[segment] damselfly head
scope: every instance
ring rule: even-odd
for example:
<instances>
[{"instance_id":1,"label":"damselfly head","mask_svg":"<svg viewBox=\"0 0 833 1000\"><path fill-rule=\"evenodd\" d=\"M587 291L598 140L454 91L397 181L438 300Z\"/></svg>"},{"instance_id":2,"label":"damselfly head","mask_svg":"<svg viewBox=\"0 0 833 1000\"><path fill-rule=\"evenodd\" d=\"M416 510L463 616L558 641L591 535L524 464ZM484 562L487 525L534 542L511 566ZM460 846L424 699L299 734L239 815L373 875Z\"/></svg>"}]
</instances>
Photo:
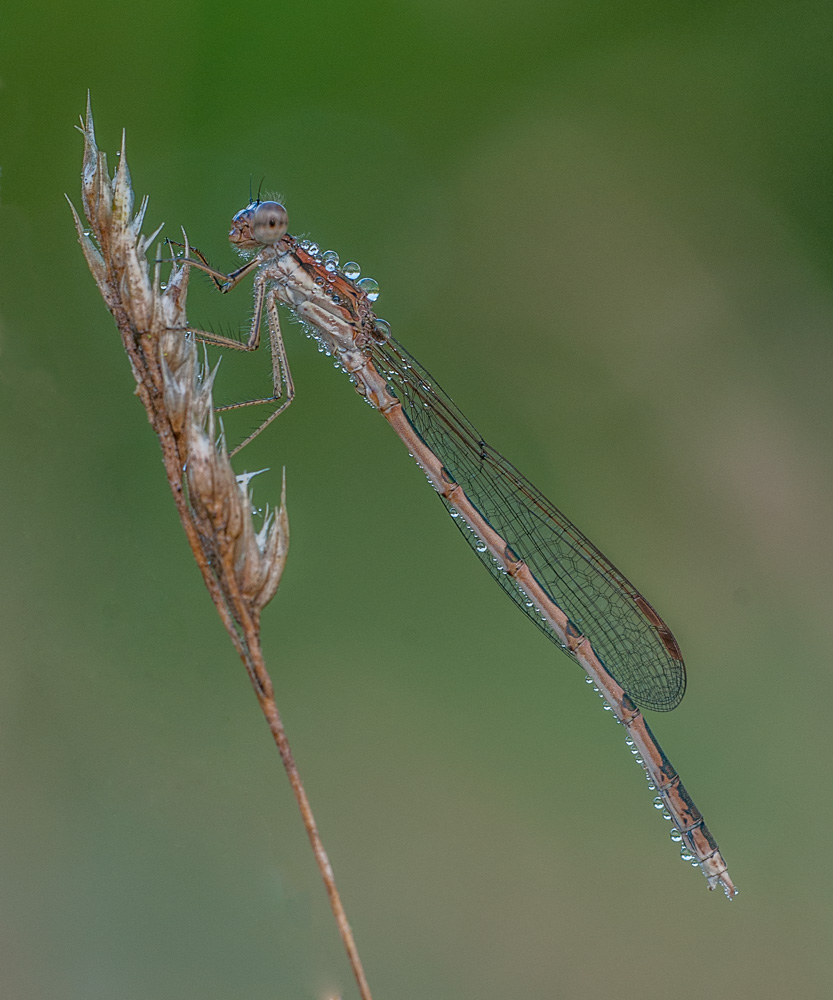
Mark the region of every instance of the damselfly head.
<instances>
[{"instance_id":1,"label":"damselfly head","mask_svg":"<svg viewBox=\"0 0 833 1000\"><path fill-rule=\"evenodd\" d=\"M252 203L234 216L229 234L230 241L239 249L252 249L258 246L275 244L284 236L287 230L287 214L285 209L280 203L272 201Z\"/></svg>"}]
</instances>

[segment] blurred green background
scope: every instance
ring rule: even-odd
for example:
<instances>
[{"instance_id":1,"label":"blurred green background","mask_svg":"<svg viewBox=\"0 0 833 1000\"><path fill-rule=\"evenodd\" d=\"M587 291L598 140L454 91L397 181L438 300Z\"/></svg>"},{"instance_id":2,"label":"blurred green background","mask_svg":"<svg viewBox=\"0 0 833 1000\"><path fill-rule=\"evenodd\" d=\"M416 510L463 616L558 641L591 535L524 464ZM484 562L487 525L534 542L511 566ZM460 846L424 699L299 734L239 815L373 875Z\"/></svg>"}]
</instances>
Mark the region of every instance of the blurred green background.
<instances>
[{"instance_id":1,"label":"blurred green background","mask_svg":"<svg viewBox=\"0 0 833 1000\"><path fill-rule=\"evenodd\" d=\"M152 196L146 232L163 221L175 239L181 225L214 263L231 268L227 223L261 179L284 197L293 230L358 261L382 286L377 309L482 430L636 582L675 630L689 665L689 692L678 712L649 720L718 839L741 894L731 905L678 857L641 774L573 664L544 639L488 579L392 433L294 327L285 327L298 400L238 465L273 470L257 482L256 499L276 499L285 465L293 545L282 589L264 617L264 641L278 696L377 1000L830 995L830 786L833 239L833 10L825 3L428 1L394 3L58 5L7 6L0 38L0 556L0 995L18 1000L352 998L356 995L290 792L252 694L191 561L116 331L81 257L63 192L78 204L82 139L72 128L91 88L99 141L113 164L123 126L136 192ZM220 303L196 286L191 313L196 321L244 324L251 309L248 285Z\"/></svg>"}]
</instances>

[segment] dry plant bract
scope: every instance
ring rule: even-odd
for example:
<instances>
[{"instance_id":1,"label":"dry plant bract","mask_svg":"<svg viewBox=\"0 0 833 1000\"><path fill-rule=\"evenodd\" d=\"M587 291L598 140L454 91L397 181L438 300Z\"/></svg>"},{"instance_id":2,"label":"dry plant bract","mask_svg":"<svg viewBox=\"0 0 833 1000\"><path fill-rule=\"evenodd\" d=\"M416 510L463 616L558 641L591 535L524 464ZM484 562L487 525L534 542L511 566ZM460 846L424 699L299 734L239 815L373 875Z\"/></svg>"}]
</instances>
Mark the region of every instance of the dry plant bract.
<instances>
[{"instance_id":1,"label":"dry plant bract","mask_svg":"<svg viewBox=\"0 0 833 1000\"><path fill-rule=\"evenodd\" d=\"M189 267L173 265L166 285L161 284L159 262L151 275L146 253L160 230L145 238L141 229L148 201L145 196L136 214L123 137L116 175L109 177L106 155L97 149L89 100L81 129L84 139L82 198L86 227L70 201L82 250L103 297L116 322L136 380L136 392L159 439L165 471L182 525L212 600L247 671L290 780L363 1000L372 1000L355 944L275 702L273 687L263 659L260 638L260 612L277 592L287 555L289 536L284 487L279 508L265 515L260 529L254 525L248 475L237 477L231 465L222 433L217 433L211 392L216 373L198 361L196 341L187 334L186 301Z\"/></svg>"}]
</instances>

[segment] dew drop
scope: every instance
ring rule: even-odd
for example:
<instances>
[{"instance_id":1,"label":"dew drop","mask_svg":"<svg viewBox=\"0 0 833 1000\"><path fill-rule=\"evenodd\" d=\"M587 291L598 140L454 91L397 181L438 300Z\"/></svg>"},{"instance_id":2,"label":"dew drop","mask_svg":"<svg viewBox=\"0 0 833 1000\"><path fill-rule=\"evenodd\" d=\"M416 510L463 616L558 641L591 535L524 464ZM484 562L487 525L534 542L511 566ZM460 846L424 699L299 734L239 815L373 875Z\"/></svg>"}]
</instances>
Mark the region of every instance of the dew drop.
<instances>
[{"instance_id":1,"label":"dew drop","mask_svg":"<svg viewBox=\"0 0 833 1000\"><path fill-rule=\"evenodd\" d=\"M322 259L326 265L332 264L334 268L339 264L339 257L338 253L332 250L327 250L322 255Z\"/></svg>"},{"instance_id":2,"label":"dew drop","mask_svg":"<svg viewBox=\"0 0 833 1000\"><path fill-rule=\"evenodd\" d=\"M346 263L345 263L342 270L345 276L352 281L355 281L361 273L361 269L358 263L351 261Z\"/></svg>"},{"instance_id":3,"label":"dew drop","mask_svg":"<svg viewBox=\"0 0 833 1000\"><path fill-rule=\"evenodd\" d=\"M377 318L374 323L373 334L373 339L380 343L385 343L390 339L391 333L391 329L390 325L385 319Z\"/></svg>"},{"instance_id":4,"label":"dew drop","mask_svg":"<svg viewBox=\"0 0 833 1000\"><path fill-rule=\"evenodd\" d=\"M459 513L456 509L452 508L450 510L450 516L455 519L459 518Z\"/></svg>"},{"instance_id":5,"label":"dew drop","mask_svg":"<svg viewBox=\"0 0 833 1000\"><path fill-rule=\"evenodd\" d=\"M486 552L488 547L486 544L481 541L476 546L476 551L480 553Z\"/></svg>"},{"instance_id":6,"label":"dew drop","mask_svg":"<svg viewBox=\"0 0 833 1000\"><path fill-rule=\"evenodd\" d=\"M653 799L653 804L655 809L659 810L663 808L664 804L662 798L658 796Z\"/></svg>"},{"instance_id":7,"label":"dew drop","mask_svg":"<svg viewBox=\"0 0 833 1000\"><path fill-rule=\"evenodd\" d=\"M360 279L357 283L357 285L365 294L370 302L375 302L379 296L379 286L375 279L368 277Z\"/></svg>"},{"instance_id":8,"label":"dew drop","mask_svg":"<svg viewBox=\"0 0 833 1000\"><path fill-rule=\"evenodd\" d=\"M690 862L694 860L694 856L686 845L681 846L681 851L680 855L682 860L686 862Z\"/></svg>"},{"instance_id":9,"label":"dew drop","mask_svg":"<svg viewBox=\"0 0 833 1000\"><path fill-rule=\"evenodd\" d=\"M318 244L314 242L310 242L306 248L310 254L314 256L318 254L320 249Z\"/></svg>"},{"instance_id":10,"label":"dew drop","mask_svg":"<svg viewBox=\"0 0 833 1000\"><path fill-rule=\"evenodd\" d=\"M680 843L682 840L682 835L678 828L672 827L670 831L670 839L675 843Z\"/></svg>"}]
</instances>

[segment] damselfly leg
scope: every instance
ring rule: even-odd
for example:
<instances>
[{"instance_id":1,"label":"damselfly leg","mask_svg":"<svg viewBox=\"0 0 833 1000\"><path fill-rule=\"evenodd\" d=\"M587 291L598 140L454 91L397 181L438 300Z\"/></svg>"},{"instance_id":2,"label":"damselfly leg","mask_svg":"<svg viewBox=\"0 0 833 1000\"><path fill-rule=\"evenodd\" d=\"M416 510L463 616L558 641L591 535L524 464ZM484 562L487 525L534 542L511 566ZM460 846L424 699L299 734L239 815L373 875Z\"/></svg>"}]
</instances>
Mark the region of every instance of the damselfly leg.
<instances>
[{"instance_id":1,"label":"damselfly leg","mask_svg":"<svg viewBox=\"0 0 833 1000\"><path fill-rule=\"evenodd\" d=\"M287 408L294 398L295 390L282 335L275 291L267 288L267 283L263 275L256 275L254 283L254 313L248 337L243 341L209 331L189 327L182 332L189 332L201 342L217 347L252 353L259 348L263 315L265 310L269 337L273 394L215 407L215 412L220 413L257 405L280 404L229 453L233 456L252 441L279 415ZM193 257L177 259L177 263L190 265L208 274L217 290L223 293L230 291L258 265L257 259L251 261L227 275L213 268L201 252L191 246L190 251ZM183 245L169 241L174 247Z\"/></svg>"}]
</instances>

